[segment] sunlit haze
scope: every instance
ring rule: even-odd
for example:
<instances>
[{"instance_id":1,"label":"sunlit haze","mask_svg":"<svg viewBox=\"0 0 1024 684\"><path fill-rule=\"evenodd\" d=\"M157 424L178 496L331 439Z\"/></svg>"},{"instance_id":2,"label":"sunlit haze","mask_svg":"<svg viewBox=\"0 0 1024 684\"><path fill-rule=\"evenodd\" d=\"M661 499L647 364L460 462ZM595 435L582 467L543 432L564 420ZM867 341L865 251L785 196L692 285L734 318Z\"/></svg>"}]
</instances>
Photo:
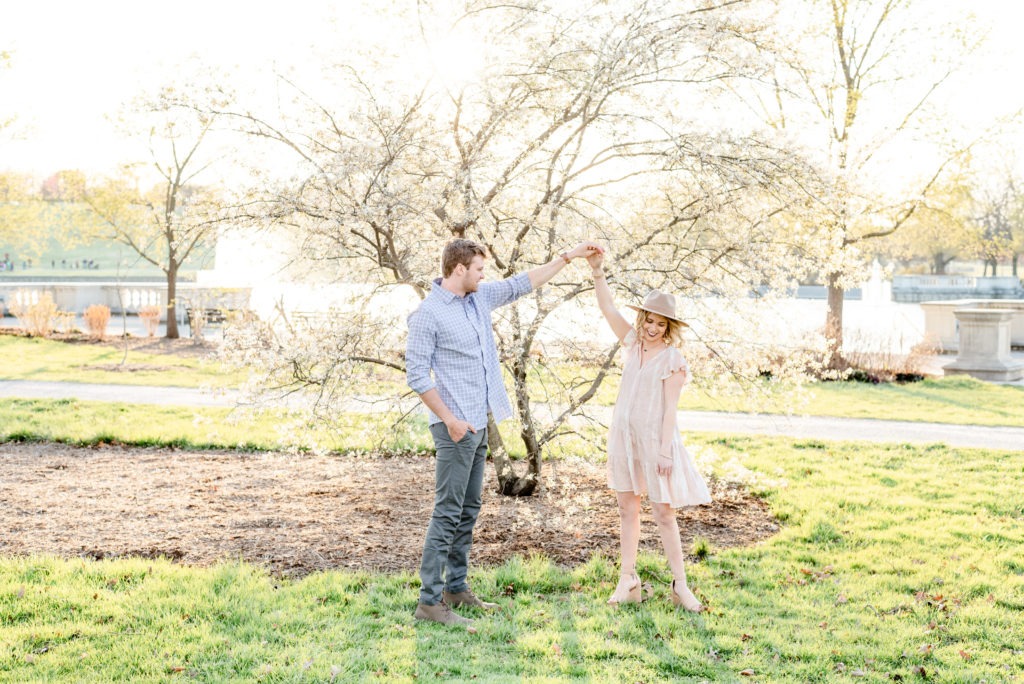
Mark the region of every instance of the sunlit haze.
<instances>
[{"instance_id":1,"label":"sunlit haze","mask_svg":"<svg viewBox=\"0 0 1024 684\"><path fill-rule=\"evenodd\" d=\"M242 89L270 83L273 70L288 70L313 80L325 53L339 54L339 48L395 44L392 24L377 14L377 3L364 0L336 3L319 0L297 0L282 6L181 0L172 6L115 0L88 3L66 0L45 3L6 3L0 14L0 50L11 53L10 67L0 70L0 121L15 116L17 124L0 138L0 169L46 174L65 168L105 171L139 152L120 137L111 121L122 105L144 89L174 83L184 63L192 59L225 69ZM1024 105L1024 96L1016 86L1015 68L1024 63L1024 43L1017 34L1024 6L999 0L982 0L970 5L978 16L978 25L962 27L968 33L991 31L990 40L968 69L954 78L940 98L954 118L979 127ZM454 87L473 76L485 48L468 36L454 35L436 41L428 49L429 59L445 83ZM929 1L928 7L937 11L963 10L962 3Z\"/></svg>"}]
</instances>

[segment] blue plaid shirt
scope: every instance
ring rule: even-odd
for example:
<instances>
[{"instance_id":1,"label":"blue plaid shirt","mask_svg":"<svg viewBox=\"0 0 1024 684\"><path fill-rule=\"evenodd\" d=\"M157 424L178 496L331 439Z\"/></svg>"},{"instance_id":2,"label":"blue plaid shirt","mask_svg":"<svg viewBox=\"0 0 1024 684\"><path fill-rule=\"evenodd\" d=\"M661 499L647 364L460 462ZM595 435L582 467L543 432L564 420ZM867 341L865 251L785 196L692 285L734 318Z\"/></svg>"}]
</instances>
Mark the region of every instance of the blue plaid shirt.
<instances>
[{"instance_id":1,"label":"blue plaid shirt","mask_svg":"<svg viewBox=\"0 0 1024 684\"><path fill-rule=\"evenodd\" d=\"M486 428L488 411L497 422L512 416L512 410L503 380L492 330L491 313L493 309L510 303L533 290L527 273L521 273L508 279L496 282L482 282L476 292L460 297L442 287L440 279L435 279L430 293L408 317L409 331L406 352L406 373L408 386L419 395L437 388L441 399L457 418L468 422L477 430ZM442 421L433 412L428 410L430 425Z\"/></svg>"}]
</instances>

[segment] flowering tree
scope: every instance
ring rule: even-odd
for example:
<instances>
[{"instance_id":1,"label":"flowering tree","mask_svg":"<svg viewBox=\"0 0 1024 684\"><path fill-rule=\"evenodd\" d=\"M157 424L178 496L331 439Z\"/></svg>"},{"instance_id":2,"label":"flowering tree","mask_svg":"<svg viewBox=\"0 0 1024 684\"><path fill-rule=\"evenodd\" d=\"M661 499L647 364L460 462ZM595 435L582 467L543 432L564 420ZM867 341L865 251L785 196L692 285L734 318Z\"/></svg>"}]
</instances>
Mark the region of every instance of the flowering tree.
<instances>
[{"instance_id":1,"label":"flowering tree","mask_svg":"<svg viewBox=\"0 0 1024 684\"><path fill-rule=\"evenodd\" d=\"M772 239L780 217L807 197L799 181L807 170L772 142L749 134L727 132L677 111L701 112L724 93L723 82L752 75L750 47L756 36L752 3L603 2L560 13L531 2L496 6L473 3L451 23L489 47L480 75L470 82L422 81L417 89L377 88L373 77L350 67L342 70L345 107L334 108L296 88L310 108L303 118L319 122L315 130L252 111L227 112L253 136L286 146L296 161L294 175L251 201L249 219L287 229L304 256L305 271L317 277L353 280L372 288L406 288L421 299L428 292L444 242L463 236L486 244L493 276L506 277L547 261L582 238L602 239L611 248L610 281L631 301L656 286L696 297L694 317L705 317L702 359L751 375L781 357L764 345L746 345L748 364L738 363L737 327L724 337L716 327L722 303L738 292L745 299L756 286L786 282L799 251ZM592 329L566 329L566 317L591 288L587 274L569 268L534 295L496 313L500 356L511 381L527 469L517 474L497 429L489 430L501 492L527 496L539 483L543 450L574 429L574 420L611 371L617 347L591 344ZM330 415L365 382L352 372L367 364L399 374L405 321L380 315L367 304L335 315L313 334L292 323L234 331L233 350L248 360L258 359L265 370L260 386L282 395L313 388L316 409Z\"/></svg>"},{"instance_id":2,"label":"flowering tree","mask_svg":"<svg viewBox=\"0 0 1024 684\"><path fill-rule=\"evenodd\" d=\"M787 4L786 29L773 41L771 56L777 61L773 77L777 107L773 119L778 127L806 132L804 144L813 151L831 181L807 227L816 235L815 256L829 292L825 327L832 369L843 369L843 303L847 286L860 280L866 260L861 248L865 242L894 234L912 218L938 186L948 165L962 154L967 146L952 139L929 109L943 85L976 45L953 22L938 24L926 4L912 0L809 0ZM923 171L898 169L908 155L934 160Z\"/></svg>"},{"instance_id":3,"label":"flowering tree","mask_svg":"<svg viewBox=\"0 0 1024 684\"><path fill-rule=\"evenodd\" d=\"M106 179L87 189L85 199L101 222L100 235L125 244L145 260L161 269L165 273L167 288L166 337L173 340L179 337L177 283L181 265L211 241L224 217L218 192L214 187L199 185L199 177L216 161L215 149L208 139L217 116L198 112L197 108L186 109L178 106L178 95L173 89L166 89L153 98L141 98L133 106L131 125L140 125L140 118L147 123L151 164L124 166L121 176Z\"/></svg>"},{"instance_id":4,"label":"flowering tree","mask_svg":"<svg viewBox=\"0 0 1024 684\"><path fill-rule=\"evenodd\" d=\"M977 226L971 221L972 181L965 172L951 174L935 187L919 209L910 217L902 228L882 240L881 246L884 251L896 259L909 260L928 260L931 274L945 275L947 266L956 259L972 256L976 251L979 240Z\"/></svg>"},{"instance_id":5,"label":"flowering tree","mask_svg":"<svg viewBox=\"0 0 1024 684\"><path fill-rule=\"evenodd\" d=\"M1005 171L986 186L982 184L975 188L970 219L977 229L978 238L975 252L983 259L983 274L997 276L997 265L1003 258L1010 261L1012 275L1018 276L1017 260L1024 247L1024 196L1021 191L1021 185L1011 171Z\"/></svg>"}]
</instances>

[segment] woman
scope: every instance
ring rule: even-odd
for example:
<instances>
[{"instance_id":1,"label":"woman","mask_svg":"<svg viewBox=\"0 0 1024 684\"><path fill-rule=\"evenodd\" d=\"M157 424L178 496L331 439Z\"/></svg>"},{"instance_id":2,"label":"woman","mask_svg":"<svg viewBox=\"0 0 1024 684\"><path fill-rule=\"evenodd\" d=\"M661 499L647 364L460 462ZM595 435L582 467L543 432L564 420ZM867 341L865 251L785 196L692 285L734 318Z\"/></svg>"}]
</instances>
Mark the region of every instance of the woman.
<instances>
[{"instance_id":1,"label":"woman","mask_svg":"<svg viewBox=\"0 0 1024 684\"><path fill-rule=\"evenodd\" d=\"M635 568L639 545L641 496L647 493L673 577L671 588L673 604L698 613L704 608L687 585L683 553L674 509L683 506L705 504L711 501L707 487L682 443L676 423L676 408L682 387L690 381L688 366L678 347L681 329L688 326L676 316L674 296L653 290L640 307L628 306L639 313L633 326L615 307L603 270L604 254L596 253L586 257L592 269L599 308L624 349L624 365L621 384L608 437L608 480L610 488L616 491L621 521L620 541L621 572L617 587L608 602L613 605L642 601L641 583Z\"/></svg>"}]
</instances>

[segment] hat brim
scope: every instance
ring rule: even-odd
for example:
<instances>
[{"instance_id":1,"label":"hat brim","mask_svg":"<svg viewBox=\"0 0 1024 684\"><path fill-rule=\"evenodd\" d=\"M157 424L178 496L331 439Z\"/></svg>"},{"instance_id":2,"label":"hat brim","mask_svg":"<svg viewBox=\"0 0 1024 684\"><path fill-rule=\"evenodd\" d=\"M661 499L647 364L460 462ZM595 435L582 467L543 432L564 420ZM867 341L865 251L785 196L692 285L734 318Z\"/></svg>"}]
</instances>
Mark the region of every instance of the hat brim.
<instances>
[{"instance_id":1,"label":"hat brim","mask_svg":"<svg viewBox=\"0 0 1024 684\"><path fill-rule=\"evenodd\" d=\"M639 312L653 313L655 314L674 321L684 327L690 327L688 323L674 316L665 313L644 308L632 305L625 305L629 308Z\"/></svg>"}]
</instances>

